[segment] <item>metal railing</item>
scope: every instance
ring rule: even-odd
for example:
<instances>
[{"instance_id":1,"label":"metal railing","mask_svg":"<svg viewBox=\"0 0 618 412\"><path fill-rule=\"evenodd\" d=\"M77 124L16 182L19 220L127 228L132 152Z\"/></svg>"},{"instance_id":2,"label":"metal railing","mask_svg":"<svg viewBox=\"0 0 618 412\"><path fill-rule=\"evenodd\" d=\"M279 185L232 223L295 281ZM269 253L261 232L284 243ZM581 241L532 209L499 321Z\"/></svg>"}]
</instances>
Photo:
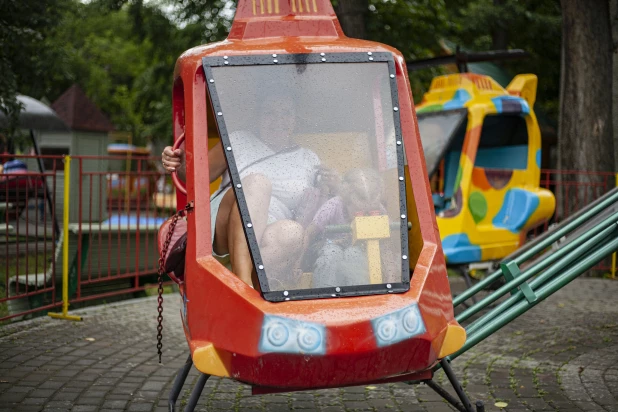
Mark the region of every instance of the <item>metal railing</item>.
<instances>
[{"instance_id":1,"label":"metal railing","mask_svg":"<svg viewBox=\"0 0 618 412\"><path fill-rule=\"evenodd\" d=\"M159 225L174 212L176 204L171 179L158 169L160 159L130 156L77 156L64 158L60 156L11 156L24 162L29 170L0 175L0 321L22 317L35 312L59 308L64 303L64 314L70 304L129 294L143 290L156 279L158 253L157 236ZM586 202L593 200L615 187L614 174L564 172L543 170L541 180L542 186L567 195L582 187L582 176L594 176L597 184L587 184L588 197L579 192ZM550 235L554 242L560 239L562 231L552 231L549 224L536 233L537 238ZM559 223L573 215L572 201L550 223ZM38 173L39 164L44 164L47 170ZM609 260L604 260L604 267L610 268Z\"/></svg>"}]
</instances>

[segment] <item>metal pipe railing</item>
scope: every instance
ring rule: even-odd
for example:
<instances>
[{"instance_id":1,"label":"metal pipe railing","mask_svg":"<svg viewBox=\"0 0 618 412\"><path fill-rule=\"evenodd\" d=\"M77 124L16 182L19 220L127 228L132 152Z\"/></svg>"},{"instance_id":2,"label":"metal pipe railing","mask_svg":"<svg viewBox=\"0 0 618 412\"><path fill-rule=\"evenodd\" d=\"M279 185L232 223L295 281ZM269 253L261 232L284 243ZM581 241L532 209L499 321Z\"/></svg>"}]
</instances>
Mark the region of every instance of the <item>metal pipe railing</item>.
<instances>
[{"instance_id":1,"label":"metal pipe railing","mask_svg":"<svg viewBox=\"0 0 618 412\"><path fill-rule=\"evenodd\" d=\"M618 189L613 192L588 210L575 217L570 221L564 224L537 241L526 250L512 259L515 263L520 264L540 253L556 241L586 222L588 220L618 200ZM453 299L453 305L457 306L489 286L497 280L503 275L502 270L499 269L488 276L471 287L467 289Z\"/></svg>"},{"instance_id":2,"label":"metal pipe railing","mask_svg":"<svg viewBox=\"0 0 618 412\"><path fill-rule=\"evenodd\" d=\"M589 231L566 245L546 258L524 270L521 274L464 311L455 318L459 322L463 322L469 318L525 282L529 279L537 275L542 271L549 268L543 275L544 279L548 279L563 269L575 259L572 253L573 252L578 256L584 253L602 240L615 229L615 223L618 222L618 213L616 213ZM556 262L556 266L548 267Z\"/></svg>"},{"instance_id":3,"label":"metal pipe railing","mask_svg":"<svg viewBox=\"0 0 618 412\"><path fill-rule=\"evenodd\" d=\"M618 236L612 232L607 237L607 241L595 251L587 255L580 261L575 264L561 275L539 289L536 293L538 299L531 303L523 300L509 308L506 312L501 313L497 307L488 313L490 321L474 332L470 333L463 347L449 358L454 359L506 325L569 283L577 277L594 266L600 260L610 255L618 249Z\"/></svg>"}]
</instances>

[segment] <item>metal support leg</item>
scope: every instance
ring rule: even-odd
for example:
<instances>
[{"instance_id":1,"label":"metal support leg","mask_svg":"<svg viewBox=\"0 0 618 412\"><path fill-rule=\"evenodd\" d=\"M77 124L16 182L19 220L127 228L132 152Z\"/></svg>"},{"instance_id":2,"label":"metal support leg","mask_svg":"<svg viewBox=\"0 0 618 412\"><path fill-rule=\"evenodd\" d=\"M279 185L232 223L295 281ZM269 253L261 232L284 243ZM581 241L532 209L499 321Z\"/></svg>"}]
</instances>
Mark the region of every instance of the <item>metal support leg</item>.
<instances>
[{"instance_id":1,"label":"metal support leg","mask_svg":"<svg viewBox=\"0 0 618 412\"><path fill-rule=\"evenodd\" d=\"M193 412L199 400L200 396L207 381L210 376L211 375L201 374L196 385L195 386L192 392L188 403L185 409L184 408L184 412Z\"/></svg>"},{"instance_id":2,"label":"metal support leg","mask_svg":"<svg viewBox=\"0 0 618 412\"><path fill-rule=\"evenodd\" d=\"M467 268L462 268L461 271L465 282L468 289L472 287L472 281L471 277ZM475 305L477 302L475 295L470 298Z\"/></svg>"},{"instance_id":3,"label":"metal support leg","mask_svg":"<svg viewBox=\"0 0 618 412\"><path fill-rule=\"evenodd\" d=\"M442 360L440 363L446 375L458 396L462 402L466 412L474 412L472 405L455 375L451 368L450 363L446 360Z\"/></svg>"},{"instance_id":4,"label":"metal support leg","mask_svg":"<svg viewBox=\"0 0 618 412\"><path fill-rule=\"evenodd\" d=\"M428 380L423 382L428 385L432 389L439 395L459 411L462 412L468 412L464 407L461 402L460 402L455 398L447 391L438 384L432 380Z\"/></svg>"},{"instance_id":5,"label":"metal support leg","mask_svg":"<svg viewBox=\"0 0 618 412\"><path fill-rule=\"evenodd\" d=\"M175 405L178 397L186 380L188 374L193 364L192 359L190 354L186 361L184 366L180 368L175 380L171 391L168 398L168 402L169 412L175 412Z\"/></svg>"}]
</instances>

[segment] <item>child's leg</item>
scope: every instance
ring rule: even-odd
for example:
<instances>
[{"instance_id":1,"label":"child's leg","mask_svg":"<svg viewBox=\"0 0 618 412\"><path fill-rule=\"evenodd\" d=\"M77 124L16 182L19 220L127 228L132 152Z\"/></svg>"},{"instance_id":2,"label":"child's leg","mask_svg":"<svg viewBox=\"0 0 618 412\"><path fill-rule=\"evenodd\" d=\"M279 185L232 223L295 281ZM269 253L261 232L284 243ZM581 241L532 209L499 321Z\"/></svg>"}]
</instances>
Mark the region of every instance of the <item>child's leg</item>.
<instances>
[{"instance_id":1,"label":"child's leg","mask_svg":"<svg viewBox=\"0 0 618 412\"><path fill-rule=\"evenodd\" d=\"M338 283L338 270L340 262L343 260L343 251L341 247L333 244L327 244L321 249L317 258L313 275L313 287L316 288L343 286Z\"/></svg>"}]
</instances>

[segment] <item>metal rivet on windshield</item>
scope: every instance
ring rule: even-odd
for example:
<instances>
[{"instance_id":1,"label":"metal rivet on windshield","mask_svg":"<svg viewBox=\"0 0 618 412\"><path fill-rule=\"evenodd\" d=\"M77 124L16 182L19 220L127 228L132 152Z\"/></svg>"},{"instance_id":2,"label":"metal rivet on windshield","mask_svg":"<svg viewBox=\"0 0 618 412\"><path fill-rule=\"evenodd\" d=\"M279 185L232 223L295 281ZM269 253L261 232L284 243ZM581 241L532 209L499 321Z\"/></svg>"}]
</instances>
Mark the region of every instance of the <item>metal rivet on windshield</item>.
<instances>
[{"instance_id":1,"label":"metal rivet on windshield","mask_svg":"<svg viewBox=\"0 0 618 412\"><path fill-rule=\"evenodd\" d=\"M263 265L259 265L258 267L261 271L262 269L263 271L264 267Z\"/></svg>"},{"instance_id":2,"label":"metal rivet on windshield","mask_svg":"<svg viewBox=\"0 0 618 412\"><path fill-rule=\"evenodd\" d=\"M325 56L325 53L320 53L320 56L323 56L321 57Z\"/></svg>"},{"instance_id":3,"label":"metal rivet on windshield","mask_svg":"<svg viewBox=\"0 0 618 412\"><path fill-rule=\"evenodd\" d=\"M405 180L404 179L404 177L400 176L399 179L401 181Z\"/></svg>"},{"instance_id":4,"label":"metal rivet on windshield","mask_svg":"<svg viewBox=\"0 0 618 412\"><path fill-rule=\"evenodd\" d=\"M405 219L406 217L405 213L404 215L403 213L401 216L402 219Z\"/></svg>"},{"instance_id":5,"label":"metal rivet on windshield","mask_svg":"<svg viewBox=\"0 0 618 412\"><path fill-rule=\"evenodd\" d=\"M398 107L394 107L393 109L394 111L398 111L399 110Z\"/></svg>"},{"instance_id":6,"label":"metal rivet on windshield","mask_svg":"<svg viewBox=\"0 0 618 412\"><path fill-rule=\"evenodd\" d=\"M241 188L242 186L240 183L236 185L238 187L236 188Z\"/></svg>"},{"instance_id":7,"label":"metal rivet on windshield","mask_svg":"<svg viewBox=\"0 0 618 412\"><path fill-rule=\"evenodd\" d=\"M222 57L226 60L228 59L228 56L226 56Z\"/></svg>"},{"instance_id":8,"label":"metal rivet on windshield","mask_svg":"<svg viewBox=\"0 0 618 412\"><path fill-rule=\"evenodd\" d=\"M226 149L227 151L231 151L232 149L229 145Z\"/></svg>"},{"instance_id":9,"label":"metal rivet on windshield","mask_svg":"<svg viewBox=\"0 0 618 412\"><path fill-rule=\"evenodd\" d=\"M390 78L395 78L395 75L394 74L390 74Z\"/></svg>"},{"instance_id":10,"label":"metal rivet on windshield","mask_svg":"<svg viewBox=\"0 0 618 412\"><path fill-rule=\"evenodd\" d=\"M252 223L248 223L247 226L249 228L253 227L252 226Z\"/></svg>"},{"instance_id":11,"label":"metal rivet on windshield","mask_svg":"<svg viewBox=\"0 0 618 412\"><path fill-rule=\"evenodd\" d=\"M330 295L333 297L337 297L337 295L335 294Z\"/></svg>"},{"instance_id":12,"label":"metal rivet on windshield","mask_svg":"<svg viewBox=\"0 0 618 412\"><path fill-rule=\"evenodd\" d=\"M391 289L392 285L391 284L387 284L386 287L389 289Z\"/></svg>"},{"instance_id":13,"label":"metal rivet on windshield","mask_svg":"<svg viewBox=\"0 0 618 412\"><path fill-rule=\"evenodd\" d=\"M274 63L278 63L278 60L276 59L273 60Z\"/></svg>"},{"instance_id":14,"label":"metal rivet on windshield","mask_svg":"<svg viewBox=\"0 0 618 412\"><path fill-rule=\"evenodd\" d=\"M341 290L341 288L340 287L336 287L335 291L336 289L336 292L340 292Z\"/></svg>"},{"instance_id":15,"label":"metal rivet on windshield","mask_svg":"<svg viewBox=\"0 0 618 412\"><path fill-rule=\"evenodd\" d=\"M322 58L321 61L324 62L326 61L326 58Z\"/></svg>"},{"instance_id":16,"label":"metal rivet on windshield","mask_svg":"<svg viewBox=\"0 0 618 412\"><path fill-rule=\"evenodd\" d=\"M222 115L222 112L218 112L217 115L220 116Z\"/></svg>"},{"instance_id":17,"label":"metal rivet on windshield","mask_svg":"<svg viewBox=\"0 0 618 412\"><path fill-rule=\"evenodd\" d=\"M277 57L277 54L272 54L272 57L275 58Z\"/></svg>"},{"instance_id":18,"label":"metal rivet on windshield","mask_svg":"<svg viewBox=\"0 0 618 412\"><path fill-rule=\"evenodd\" d=\"M400 141L395 142L398 144L396 145L401 145L402 142Z\"/></svg>"},{"instance_id":19,"label":"metal rivet on windshield","mask_svg":"<svg viewBox=\"0 0 618 412\"><path fill-rule=\"evenodd\" d=\"M289 301L290 299L291 298L287 297L286 296L285 301Z\"/></svg>"},{"instance_id":20,"label":"metal rivet on windshield","mask_svg":"<svg viewBox=\"0 0 618 412\"><path fill-rule=\"evenodd\" d=\"M210 83L214 83L214 79L210 79L209 81Z\"/></svg>"},{"instance_id":21,"label":"metal rivet on windshield","mask_svg":"<svg viewBox=\"0 0 618 412\"><path fill-rule=\"evenodd\" d=\"M407 255L402 255L402 259L405 260L407 259Z\"/></svg>"},{"instance_id":22,"label":"metal rivet on windshield","mask_svg":"<svg viewBox=\"0 0 618 412\"><path fill-rule=\"evenodd\" d=\"M373 57L369 57L369 60L372 61L374 60Z\"/></svg>"},{"instance_id":23,"label":"metal rivet on windshield","mask_svg":"<svg viewBox=\"0 0 618 412\"><path fill-rule=\"evenodd\" d=\"M288 296L289 294L289 292L288 291L284 291L283 294L284 296Z\"/></svg>"},{"instance_id":24,"label":"metal rivet on windshield","mask_svg":"<svg viewBox=\"0 0 618 412\"><path fill-rule=\"evenodd\" d=\"M225 61L224 64L227 65L230 63L227 61Z\"/></svg>"},{"instance_id":25,"label":"metal rivet on windshield","mask_svg":"<svg viewBox=\"0 0 618 412\"><path fill-rule=\"evenodd\" d=\"M367 53L370 57L372 54L372 52L367 52Z\"/></svg>"}]
</instances>

